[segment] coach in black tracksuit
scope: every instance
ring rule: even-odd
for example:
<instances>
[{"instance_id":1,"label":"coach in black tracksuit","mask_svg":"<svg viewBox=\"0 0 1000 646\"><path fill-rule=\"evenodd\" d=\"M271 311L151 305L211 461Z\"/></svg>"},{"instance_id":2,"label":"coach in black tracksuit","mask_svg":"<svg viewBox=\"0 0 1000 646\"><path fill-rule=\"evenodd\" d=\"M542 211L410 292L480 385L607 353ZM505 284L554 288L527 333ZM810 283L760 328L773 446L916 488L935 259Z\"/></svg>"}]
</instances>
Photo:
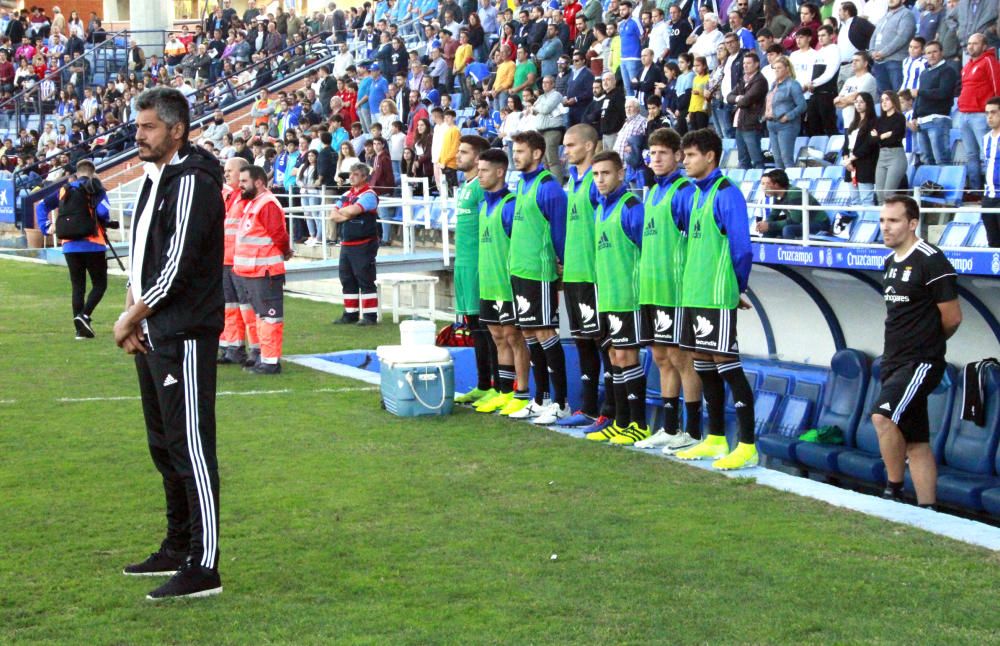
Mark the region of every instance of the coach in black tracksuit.
<instances>
[{"instance_id":1,"label":"coach in black tracksuit","mask_svg":"<svg viewBox=\"0 0 1000 646\"><path fill-rule=\"evenodd\" d=\"M218 594L222 589L218 569L219 482L216 455L215 401L218 340L223 327L224 298L222 288L224 204L221 195L223 181L219 162L206 151L188 144L189 112L184 96L169 87L145 91L138 99L137 140L141 160L146 161L145 175L133 217L130 276L126 310L115 327L116 343L135 356L150 453L164 485L167 509L167 533L160 549L145 561L124 568L127 575L174 575L167 583L150 593L149 599Z\"/></svg>"}]
</instances>

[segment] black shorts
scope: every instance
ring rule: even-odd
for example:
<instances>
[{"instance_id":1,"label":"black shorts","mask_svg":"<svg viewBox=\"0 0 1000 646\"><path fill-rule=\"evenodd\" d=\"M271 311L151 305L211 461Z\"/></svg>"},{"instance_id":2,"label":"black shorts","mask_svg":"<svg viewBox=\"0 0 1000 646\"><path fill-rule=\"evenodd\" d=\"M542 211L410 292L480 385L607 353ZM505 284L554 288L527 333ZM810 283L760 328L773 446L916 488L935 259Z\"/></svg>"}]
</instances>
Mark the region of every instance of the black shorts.
<instances>
[{"instance_id":1,"label":"black shorts","mask_svg":"<svg viewBox=\"0 0 1000 646\"><path fill-rule=\"evenodd\" d=\"M737 357L739 353L737 337L737 309L682 308L682 327L680 337L680 347L692 351Z\"/></svg>"},{"instance_id":2,"label":"black shorts","mask_svg":"<svg viewBox=\"0 0 1000 646\"><path fill-rule=\"evenodd\" d=\"M515 316L513 303L509 301L480 300L480 308L479 319L480 323L490 325L515 325Z\"/></svg>"},{"instance_id":3,"label":"black shorts","mask_svg":"<svg viewBox=\"0 0 1000 646\"><path fill-rule=\"evenodd\" d=\"M597 310L597 289L594 283L564 283L563 289L569 321L570 332L575 336L595 337L601 334L601 325Z\"/></svg>"},{"instance_id":4,"label":"black shorts","mask_svg":"<svg viewBox=\"0 0 1000 646\"><path fill-rule=\"evenodd\" d=\"M641 342L646 345L651 344L674 346L680 346L682 323L682 307L664 307L653 305L641 305L640 338Z\"/></svg>"},{"instance_id":5,"label":"black shorts","mask_svg":"<svg viewBox=\"0 0 1000 646\"><path fill-rule=\"evenodd\" d=\"M907 443L928 443L930 433L927 406L927 397L938 386L945 371L945 361L923 361L921 362L910 362L888 369L883 368L881 375L881 390L872 407L871 414L878 414L891 419L900 429Z\"/></svg>"},{"instance_id":6,"label":"black shorts","mask_svg":"<svg viewBox=\"0 0 1000 646\"><path fill-rule=\"evenodd\" d=\"M640 314L638 310L629 312L600 312L601 328L606 331L607 337L610 341L611 346L615 348L635 348L640 346L639 332L640 326Z\"/></svg>"},{"instance_id":7,"label":"black shorts","mask_svg":"<svg viewBox=\"0 0 1000 646\"><path fill-rule=\"evenodd\" d=\"M556 282L543 282L512 276L511 281L514 298L514 307L517 319L517 326L522 329L545 328L557 328L559 324L558 303L558 291Z\"/></svg>"}]
</instances>

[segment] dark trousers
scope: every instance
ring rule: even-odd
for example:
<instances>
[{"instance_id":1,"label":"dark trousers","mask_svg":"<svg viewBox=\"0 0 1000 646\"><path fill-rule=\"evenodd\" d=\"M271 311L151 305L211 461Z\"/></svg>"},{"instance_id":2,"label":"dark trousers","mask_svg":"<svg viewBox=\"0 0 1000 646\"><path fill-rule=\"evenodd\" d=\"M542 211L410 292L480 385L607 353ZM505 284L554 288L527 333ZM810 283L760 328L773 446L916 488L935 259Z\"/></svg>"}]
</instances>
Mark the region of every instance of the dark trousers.
<instances>
[{"instance_id":1,"label":"dark trousers","mask_svg":"<svg viewBox=\"0 0 1000 646\"><path fill-rule=\"evenodd\" d=\"M378 314L371 306L377 307L376 266L376 258L379 247L379 241L377 236L369 241L359 245L343 244L340 249L339 264L339 276L344 297L345 315L349 318L357 318L359 309L365 309L365 318L376 319Z\"/></svg>"},{"instance_id":2,"label":"dark trousers","mask_svg":"<svg viewBox=\"0 0 1000 646\"><path fill-rule=\"evenodd\" d=\"M814 93L807 103L807 108L805 124L805 136L823 136L837 134L836 120L837 116L835 107L833 103L834 95L825 93Z\"/></svg>"},{"instance_id":3,"label":"dark trousers","mask_svg":"<svg viewBox=\"0 0 1000 646\"><path fill-rule=\"evenodd\" d=\"M185 555L205 567L218 568L219 481L216 454L216 421L215 417L217 336L196 339L160 341L144 355L139 353L135 359L146 426L149 449L155 466L161 475L166 498L167 535L161 547L173 553Z\"/></svg>"},{"instance_id":4,"label":"dark trousers","mask_svg":"<svg viewBox=\"0 0 1000 646\"><path fill-rule=\"evenodd\" d=\"M988 246L992 248L1000 248L1000 213L982 213L981 216L987 236ZM981 204L985 208L1000 208L1000 197L994 198L984 197Z\"/></svg>"},{"instance_id":5,"label":"dark trousers","mask_svg":"<svg viewBox=\"0 0 1000 646\"><path fill-rule=\"evenodd\" d=\"M69 271L72 288L72 305L74 317L81 315L91 316L93 312L102 299L107 287L107 263L104 250L96 252L72 252L64 254ZM86 286L86 278L89 273L91 284L91 289L85 300Z\"/></svg>"}]
</instances>

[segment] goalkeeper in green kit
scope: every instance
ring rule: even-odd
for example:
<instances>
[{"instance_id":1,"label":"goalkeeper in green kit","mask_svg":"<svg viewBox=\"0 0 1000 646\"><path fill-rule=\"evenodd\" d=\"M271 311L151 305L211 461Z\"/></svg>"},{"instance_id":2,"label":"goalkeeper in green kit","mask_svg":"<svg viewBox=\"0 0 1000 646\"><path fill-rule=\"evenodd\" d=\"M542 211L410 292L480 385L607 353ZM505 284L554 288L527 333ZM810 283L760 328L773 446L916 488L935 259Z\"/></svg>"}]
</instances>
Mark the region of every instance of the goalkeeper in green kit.
<instances>
[{"instance_id":1,"label":"goalkeeper in green kit","mask_svg":"<svg viewBox=\"0 0 1000 646\"><path fill-rule=\"evenodd\" d=\"M472 390L455 397L455 403L479 405L499 394L497 347L479 316L480 308L478 259L479 255L479 211L485 197L477 175L478 169L477 165L480 154L490 148L486 139L475 135L461 136L457 157L457 168L465 174L466 182L458 189L455 234L454 288L455 292L455 314L463 317L473 339L477 374L477 386Z\"/></svg>"}]
</instances>

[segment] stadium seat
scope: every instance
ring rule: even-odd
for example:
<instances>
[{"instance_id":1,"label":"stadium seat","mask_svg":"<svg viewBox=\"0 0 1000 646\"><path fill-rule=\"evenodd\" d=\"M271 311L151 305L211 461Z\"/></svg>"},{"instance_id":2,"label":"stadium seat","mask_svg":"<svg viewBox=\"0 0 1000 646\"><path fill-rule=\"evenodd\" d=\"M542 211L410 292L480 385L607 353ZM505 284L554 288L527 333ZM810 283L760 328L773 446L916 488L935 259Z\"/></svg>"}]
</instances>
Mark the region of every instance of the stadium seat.
<instances>
[{"instance_id":1,"label":"stadium seat","mask_svg":"<svg viewBox=\"0 0 1000 646\"><path fill-rule=\"evenodd\" d=\"M764 390L754 392L754 417L755 437L770 432L783 398L781 394ZM734 449L738 443L738 425L730 423L726 425L726 436L730 448Z\"/></svg>"},{"instance_id":2,"label":"stadium seat","mask_svg":"<svg viewBox=\"0 0 1000 646\"><path fill-rule=\"evenodd\" d=\"M745 170L740 168L734 168L726 172L726 176L735 184L741 184L744 178Z\"/></svg>"},{"instance_id":3,"label":"stadium seat","mask_svg":"<svg viewBox=\"0 0 1000 646\"><path fill-rule=\"evenodd\" d=\"M825 154L827 148L829 144L829 137L824 135L814 136L808 138L807 146L820 152L821 153Z\"/></svg>"},{"instance_id":4,"label":"stadium seat","mask_svg":"<svg viewBox=\"0 0 1000 646\"><path fill-rule=\"evenodd\" d=\"M763 170L758 168L751 169L746 169L744 176L744 181L750 181L759 182L762 178L763 174Z\"/></svg>"},{"instance_id":5,"label":"stadium seat","mask_svg":"<svg viewBox=\"0 0 1000 646\"><path fill-rule=\"evenodd\" d=\"M869 413L876 400L881 388L880 378L881 358L877 358L872 364L870 378L864 403L859 415L859 422L855 428L845 428L845 450L837 453L835 471L861 481L884 485L885 481L884 465L881 458L877 435Z\"/></svg>"},{"instance_id":6,"label":"stadium seat","mask_svg":"<svg viewBox=\"0 0 1000 646\"><path fill-rule=\"evenodd\" d=\"M937 245L941 247L960 247L965 246L967 240L969 240L971 233L976 225L980 222L980 214L972 212L958 212L952 221L947 224L938 241Z\"/></svg>"},{"instance_id":7,"label":"stadium seat","mask_svg":"<svg viewBox=\"0 0 1000 646\"><path fill-rule=\"evenodd\" d=\"M793 154L792 156L793 160L797 160L802 149L806 147L809 141L808 137L797 137L793 149Z\"/></svg>"},{"instance_id":8,"label":"stadium seat","mask_svg":"<svg viewBox=\"0 0 1000 646\"><path fill-rule=\"evenodd\" d=\"M831 165L831 166L822 167L822 177L826 179L842 180L844 176L844 168L841 166L835 166Z\"/></svg>"},{"instance_id":9,"label":"stadium seat","mask_svg":"<svg viewBox=\"0 0 1000 646\"><path fill-rule=\"evenodd\" d=\"M990 366L983 375L984 381L986 424L981 427L972 422L962 419L962 397L958 397L950 418L952 422L951 428L943 442L943 453L938 471L937 495L939 501L975 511L983 510L981 495L983 491L1000 486L995 467L997 446L1000 439L1000 369ZM941 443L941 438L932 436L932 448ZM931 429L935 429L938 420L931 414ZM907 477L907 488L912 490L912 481Z\"/></svg>"},{"instance_id":10,"label":"stadium seat","mask_svg":"<svg viewBox=\"0 0 1000 646\"><path fill-rule=\"evenodd\" d=\"M811 167L807 167L802 169L802 178L812 180L817 180L823 177L823 173L826 167L813 166Z\"/></svg>"},{"instance_id":11,"label":"stadium seat","mask_svg":"<svg viewBox=\"0 0 1000 646\"><path fill-rule=\"evenodd\" d=\"M829 426L837 426L843 431L846 437L856 429L862 413L869 381L869 360L864 354L856 350L845 349L837 352L832 358L827 380L823 389L823 396L818 408L818 413L815 423L816 427ZM777 428L775 432L759 439L759 446L764 454L790 462L795 460L794 446L799 442L798 437L799 433L786 433L785 429ZM797 384L796 391L802 392Z\"/></svg>"},{"instance_id":12,"label":"stadium seat","mask_svg":"<svg viewBox=\"0 0 1000 646\"><path fill-rule=\"evenodd\" d=\"M736 140L731 138L723 138L722 142L723 144L723 151L736 150Z\"/></svg>"},{"instance_id":13,"label":"stadium seat","mask_svg":"<svg viewBox=\"0 0 1000 646\"><path fill-rule=\"evenodd\" d=\"M832 197L835 193L840 183L839 179L822 178L815 181L813 189L813 195L821 205L830 204Z\"/></svg>"},{"instance_id":14,"label":"stadium seat","mask_svg":"<svg viewBox=\"0 0 1000 646\"><path fill-rule=\"evenodd\" d=\"M786 174L791 182L801 178L805 169L796 166L794 167L790 167L785 169Z\"/></svg>"},{"instance_id":15,"label":"stadium seat","mask_svg":"<svg viewBox=\"0 0 1000 646\"><path fill-rule=\"evenodd\" d=\"M841 155L845 141L845 136L841 134L830 135L827 146L824 152L828 154L831 153L835 153L839 156Z\"/></svg>"},{"instance_id":16,"label":"stadium seat","mask_svg":"<svg viewBox=\"0 0 1000 646\"><path fill-rule=\"evenodd\" d=\"M813 189L813 180L804 177L793 181L792 184L796 187L807 193L811 193Z\"/></svg>"},{"instance_id":17,"label":"stadium seat","mask_svg":"<svg viewBox=\"0 0 1000 646\"><path fill-rule=\"evenodd\" d=\"M851 193L852 183L845 180L839 182L834 193L828 196L826 204L838 206L845 206L849 204L852 198Z\"/></svg>"},{"instance_id":18,"label":"stadium seat","mask_svg":"<svg viewBox=\"0 0 1000 646\"><path fill-rule=\"evenodd\" d=\"M974 225L974 226L967 239L965 246L972 248L988 248L988 243L987 236L985 227L982 222Z\"/></svg>"},{"instance_id":19,"label":"stadium seat","mask_svg":"<svg viewBox=\"0 0 1000 646\"><path fill-rule=\"evenodd\" d=\"M779 434L786 436L796 436L807 430L813 408L813 402L808 399L792 395L785 398L775 421L771 429Z\"/></svg>"},{"instance_id":20,"label":"stadium seat","mask_svg":"<svg viewBox=\"0 0 1000 646\"><path fill-rule=\"evenodd\" d=\"M758 185L751 181L742 181L740 184L740 189L744 196L748 202L753 202L752 199Z\"/></svg>"},{"instance_id":21,"label":"stadium seat","mask_svg":"<svg viewBox=\"0 0 1000 646\"><path fill-rule=\"evenodd\" d=\"M939 183L939 176L941 172L941 167L932 165L923 165L916 167L910 166L908 172L908 181L911 188L918 188L927 181Z\"/></svg>"},{"instance_id":22,"label":"stadium seat","mask_svg":"<svg viewBox=\"0 0 1000 646\"><path fill-rule=\"evenodd\" d=\"M936 182L944 187L944 193L941 197L921 196L921 201L932 204L949 205L957 205L962 203L962 197L964 192L966 171L964 166L953 165L951 166L943 166ZM915 188L920 186L920 184L915 184Z\"/></svg>"},{"instance_id":23,"label":"stadium seat","mask_svg":"<svg viewBox=\"0 0 1000 646\"><path fill-rule=\"evenodd\" d=\"M850 242L855 243L871 244L879 240L880 234L879 215L877 210L871 209L859 212L859 216L852 227L850 239Z\"/></svg>"},{"instance_id":24,"label":"stadium seat","mask_svg":"<svg viewBox=\"0 0 1000 646\"><path fill-rule=\"evenodd\" d=\"M739 167L738 151L734 149L724 150L722 168L731 169Z\"/></svg>"}]
</instances>

